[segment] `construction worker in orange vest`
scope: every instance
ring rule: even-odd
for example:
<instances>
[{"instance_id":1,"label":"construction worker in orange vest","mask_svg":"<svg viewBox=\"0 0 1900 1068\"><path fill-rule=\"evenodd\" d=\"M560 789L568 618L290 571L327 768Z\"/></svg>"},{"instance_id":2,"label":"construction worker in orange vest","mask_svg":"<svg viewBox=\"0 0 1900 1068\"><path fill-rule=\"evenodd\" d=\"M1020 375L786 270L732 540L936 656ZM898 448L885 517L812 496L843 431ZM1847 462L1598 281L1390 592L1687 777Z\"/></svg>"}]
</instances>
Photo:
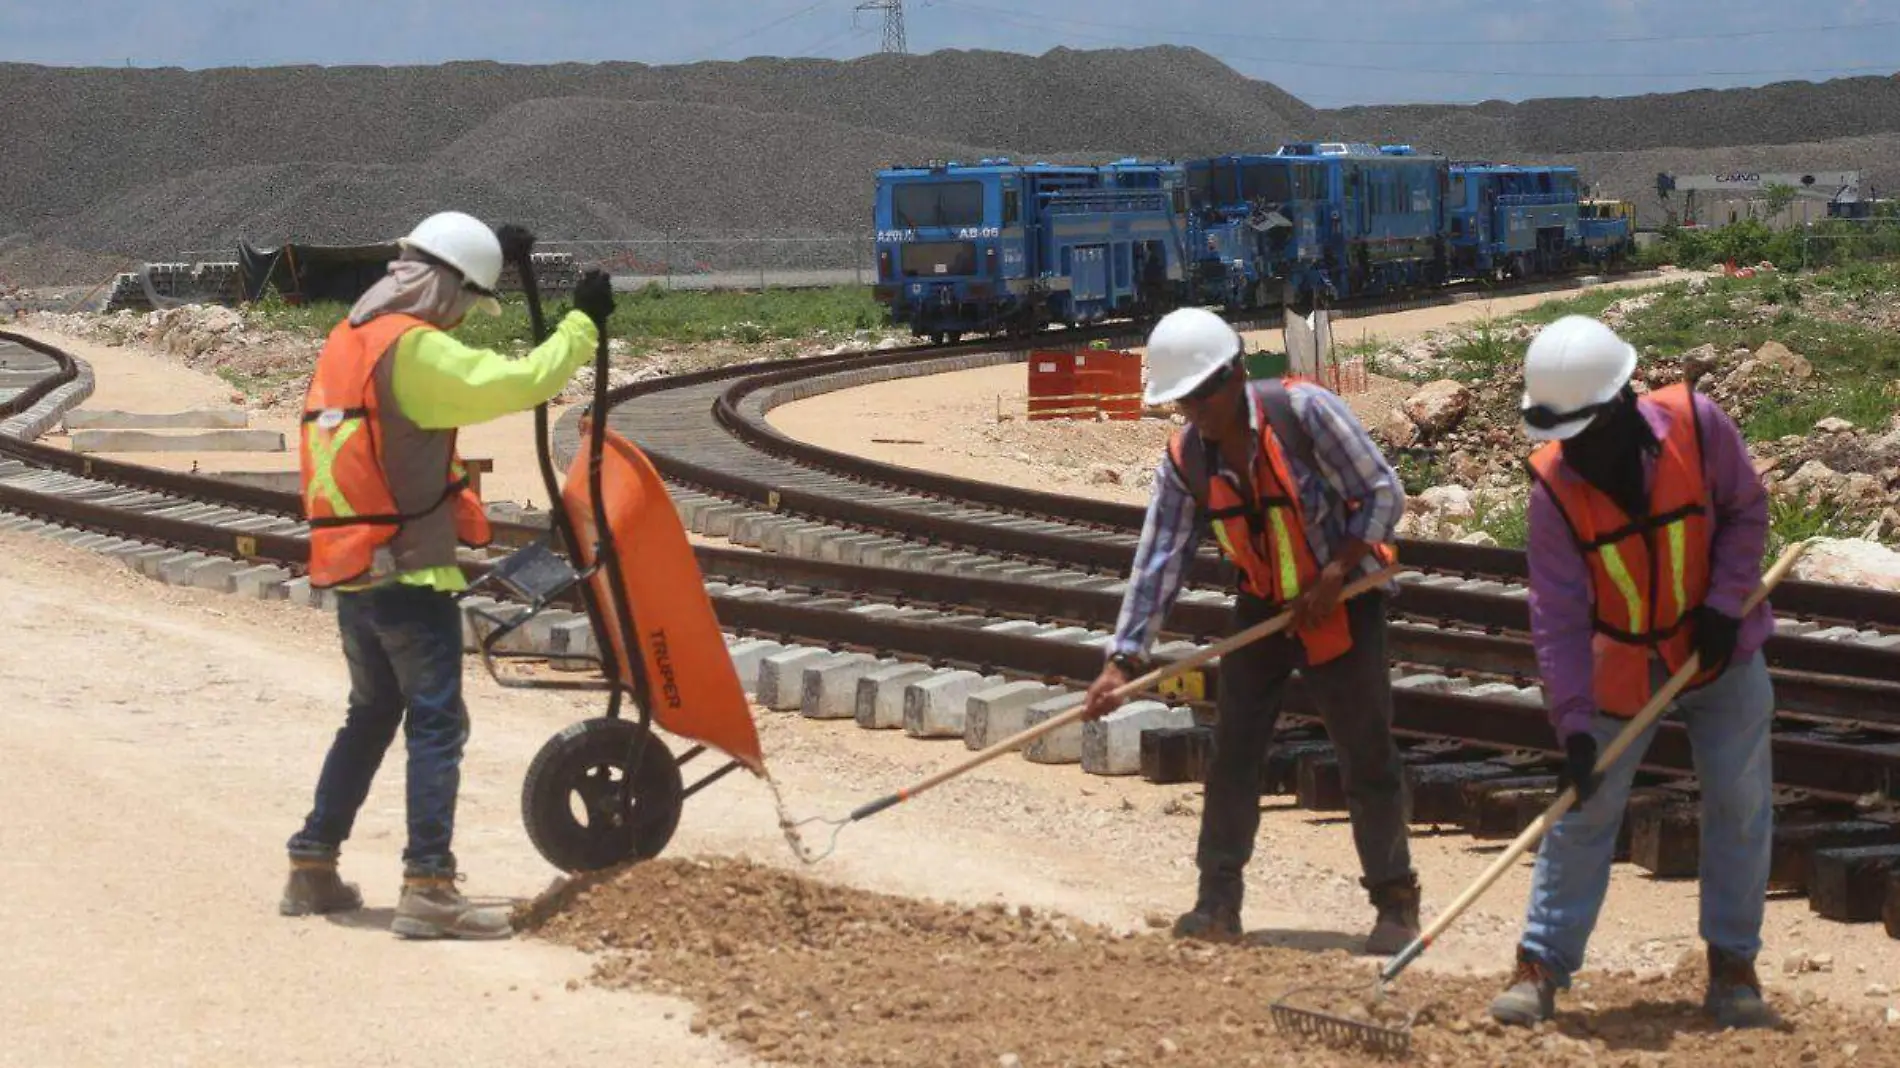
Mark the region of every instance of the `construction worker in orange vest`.
<instances>
[{"instance_id":1,"label":"construction worker in orange vest","mask_svg":"<svg viewBox=\"0 0 1900 1068\"><path fill-rule=\"evenodd\" d=\"M455 889L458 871L451 845L462 755L469 727L461 686L463 620L452 594L467 587L457 549L489 542L489 524L456 450L457 429L548 402L591 356L613 306L609 280L597 270L584 275L574 293L574 306L545 341L522 359L464 345L449 334L473 308L499 315L496 291L507 242L525 253L533 237L515 226L496 232L466 213L444 212L426 218L400 242L401 254L332 331L320 353L306 397L301 433L302 492L310 530L310 585L335 590L337 619L351 684L347 715L321 768L312 811L287 844L292 869L279 908L287 916L360 908L361 893L337 875L337 857L397 729L406 726L408 835L403 886L391 929L402 937L506 938L512 933L505 910L475 908Z\"/></svg>"},{"instance_id":2,"label":"construction worker in orange vest","mask_svg":"<svg viewBox=\"0 0 1900 1068\"><path fill-rule=\"evenodd\" d=\"M1528 1025L1552 1016L1556 990L1567 988L1582 959L1605 895L1616 841L1635 772L1657 729L1654 724L1599 777L1594 771L1599 754L1693 653L1702 668L1674 702L1691 741L1701 798L1700 927L1710 968L1703 1006L1721 1027L1772 1027L1779 1017L1764 1003L1755 969L1771 854L1773 818L1770 731L1775 698L1761 648L1774 627L1767 602L1742 617L1742 604L1760 582L1768 528L1767 495L1736 424L1712 401L1681 382L1639 396L1630 382L1638 353L1602 322L1569 315L1540 330L1525 355L1522 423L1532 440L1528 559L1532 635L1551 717L1565 760L1562 780L1577 787L1579 801L1541 841L1515 975L1490 1008L1500 1022Z\"/></svg>"},{"instance_id":3,"label":"construction worker in orange vest","mask_svg":"<svg viewBox=\"0 0 1900 1068\"><path fill-rule=\"evenodd\" d=\"M1411 865L1401 762L1391 731L1392 711L1384 603L1392 583L1341 604L1343 585L1378 571L1394 558L1390 543L1406 502L1401 482L1365 430L1338 396L1310 382L1248 381L1239 336L1218 314L1186 307L1161 318L1148 340L1146 404L1176 403L1187 421L1162 458L1107 664L1089 690L1084 718L1099 718L1119 705L1112 692L1143 672L1143 658L1181 589L1205 528L1240 573L1234 620L1238 631L1295 607L1294 627L1228 653L1220 661L1218 712L1197 856L1200 875L1196 905L1174 925L1177 936L1227 940L1242 934L1243 872L1254 852L1262 770L1289 675L1299 670L1338 753L1364 886L1377 913L1366 951L1390 955L1418 934L1419 885Z\"/></svg>"}]
</instances>

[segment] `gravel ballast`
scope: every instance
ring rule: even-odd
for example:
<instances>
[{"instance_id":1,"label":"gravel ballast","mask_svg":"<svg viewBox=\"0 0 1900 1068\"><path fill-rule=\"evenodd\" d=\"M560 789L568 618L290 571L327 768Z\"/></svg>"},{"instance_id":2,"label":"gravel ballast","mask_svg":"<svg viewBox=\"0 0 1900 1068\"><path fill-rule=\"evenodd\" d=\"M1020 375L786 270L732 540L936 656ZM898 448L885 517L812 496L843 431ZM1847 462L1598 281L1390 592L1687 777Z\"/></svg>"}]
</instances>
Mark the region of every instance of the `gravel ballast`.
<instances>
[{"instance_id":1,"label":"gravel ballast","mask_svg":"<svg viewBox=\"0 0 1900 1068\"><path fill-rule=\"evenodd\" d=\"M195 71L1 65L0 235L15 283L79 281L92 253L164 261L186 252L300 241L347 243L389 240L427 213L448 205L533 226L546 240L869 232L874 170L883 165L999 155L1050 161L1261 150L1299 136L1402 141L1454 156L1580 162L1605 194L1631 197L1653 212L1656 171L1861 167L1875 186L1892 185L1900 139L1900 81L1881 77L1619 98L1315 110L1270 83L1245 77L1197 49L1169 46L1040 54L956 51L838 61L762 59L659 67L627 63L526 66L473 62L414 67L284 67Z\"/></svg>"}]
</instances>

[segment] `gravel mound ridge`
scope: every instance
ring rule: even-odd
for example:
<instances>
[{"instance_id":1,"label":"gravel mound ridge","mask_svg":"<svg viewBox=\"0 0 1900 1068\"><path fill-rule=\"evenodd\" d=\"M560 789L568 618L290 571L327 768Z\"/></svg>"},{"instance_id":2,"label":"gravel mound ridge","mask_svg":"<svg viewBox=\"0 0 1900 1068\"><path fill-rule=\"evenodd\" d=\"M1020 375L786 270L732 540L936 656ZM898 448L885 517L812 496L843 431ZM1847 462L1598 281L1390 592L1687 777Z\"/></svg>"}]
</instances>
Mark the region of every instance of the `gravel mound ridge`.
<instances>
[{"instance_id":1,"label":"gravel mound ridge","mask_svg":"<svg viewBox=\"0 0 1900 1068\"><path fill-rule=\"evenodd\" d=\"M296 239L343 243L386 239L445 203L534 226L545 238L632 238L656 234L868 230L872 173L879 165L995 155L1055 161L1269 149L1294 136L1401 140L1456 156L1586 161L1605 192L1652 206L1655 171L1781 165L1784 157L1726 146L1791 144L1787 166L1864 168L1877 185L1891 184L1900 119L1900 79L1870 78L1623 98L1318 110L1193 48L1163 47L1020 54L968 50L838 61L767 59L660 67L626 63L523 66L471 61L423 67L315 67L131 70L0 64L0 191L0 245L167 259L182 251ZM83 259L51 254L40 273L71 273ZM13 252L15 274L36 274L34 257Z\"/></svg>"}]
</instances>

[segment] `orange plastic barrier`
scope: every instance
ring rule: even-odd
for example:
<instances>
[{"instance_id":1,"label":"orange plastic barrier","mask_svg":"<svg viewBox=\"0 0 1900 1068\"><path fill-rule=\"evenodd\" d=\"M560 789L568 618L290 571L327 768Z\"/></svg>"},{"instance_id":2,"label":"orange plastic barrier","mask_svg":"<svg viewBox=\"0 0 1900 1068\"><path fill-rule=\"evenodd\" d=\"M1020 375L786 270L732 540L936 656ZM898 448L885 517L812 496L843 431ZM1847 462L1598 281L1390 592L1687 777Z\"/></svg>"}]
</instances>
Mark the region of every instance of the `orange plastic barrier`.
<instances>
[{"instance_id":1,"label":"orange plastic barrier","mask_svg":"<svg viewBox=\"0 0 1900 1068\"><path fill-rule=\"evenodd\" d=\"M1094 408L1082 397L1077 375L1078 353L1067 351L1036 351L1031 353L1028 364L1027 419L1034 421L1064 418L1092 417Z\"/></svg>"},{"instance_id":2,"label":"orange plastic barrier","mask_svg":"<svg viewBox=\"0 0 1900 1068\"><path fill-rule=\"evenodd\" d=\"M1028 418L1034 420L1065 418L1131 420L1141 417L1142 363L1135 354L1099 349L1084 351L1035 351L1029 359Z\"/></svg>"},{"instance_id":3,"label":"orange plastic barrier","mask_svg":"<svg viewBox=\"0 0 1900 1068\"><path fill-rule=\"evenodd\" d=\"M609 428L601 473L602 507L613 534L625 599L636 630L657 724L670 733L716 748L763 776L763 758L751 710L728 651L689 540L661 479L642 452ZM592 449L587 419L580 421L579 449L567 472L561 496L579 544L572 549L580 569L594 565L596 539L588 477ZM604 619L622 684L634 689L624 635L619 633L608 568L602 567L589 578Z\"/></svg>"}]
</instances>

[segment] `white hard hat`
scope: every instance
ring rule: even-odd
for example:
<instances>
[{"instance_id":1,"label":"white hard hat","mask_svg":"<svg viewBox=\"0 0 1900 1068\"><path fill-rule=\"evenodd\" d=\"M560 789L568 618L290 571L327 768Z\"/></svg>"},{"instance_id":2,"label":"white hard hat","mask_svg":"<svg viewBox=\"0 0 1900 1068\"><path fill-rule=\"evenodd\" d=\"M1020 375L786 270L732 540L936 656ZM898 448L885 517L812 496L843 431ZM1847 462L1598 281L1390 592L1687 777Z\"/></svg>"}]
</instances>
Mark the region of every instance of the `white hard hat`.
<instances>
[{"instance_id":1,"label":"white hard hat","mask_svg":"<svg viewBox=\"0 0 1900 1068\"><path fill-rule=\"evenodd\" d=\"M1613 399L1630 379L1637 362L1637 350L1600 321L1580 315L1567 315L1544 327L1530 343L1524 364L1523 430L1533 440L1564 440L1582 431L1597 414L1596 407ZM1575 412L1575 418L1556 419Z\"/></svg>"},{"instance_id":2,"label":"white hard hat","mask_svg":"<svg viewBox=\"0 0 1900 1068\"><path fill-rule=\"evenodd\" d=\"M493 297L502 267L502 250L495 232L477 219L463 212L445 211L426 217L406 237L399 239L399 245L425 252L456 269L466 282L487 296Z\"/></svg>"},{"instance_id":3,"label":"white hard hat","mask_svg":"<svg viewBox=\"0 0 1900 1068\"><path fill-rule=\"evenodd\" d=\"M1241 352L1241 339L1234 329L1219 316L1202 308L1188 307L1171 311L1159 321L1151 333L1147 345L1148 378L1144 395L1144 402L1151 405L1174 401L1191 392L1208 376L1229 364Z\"/></svg>"}]
</instances>

